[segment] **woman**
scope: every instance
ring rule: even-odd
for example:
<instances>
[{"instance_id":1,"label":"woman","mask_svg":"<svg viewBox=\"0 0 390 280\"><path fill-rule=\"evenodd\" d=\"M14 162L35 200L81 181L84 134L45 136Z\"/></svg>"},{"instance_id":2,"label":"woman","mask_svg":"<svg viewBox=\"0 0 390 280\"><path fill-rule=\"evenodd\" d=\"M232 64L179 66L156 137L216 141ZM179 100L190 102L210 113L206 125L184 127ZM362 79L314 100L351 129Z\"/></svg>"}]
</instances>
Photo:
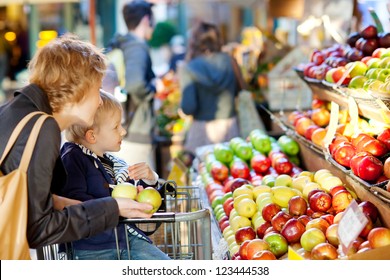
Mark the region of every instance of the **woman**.
<instances>
[{"instance_id":1,"label":"woman","mask_svg":"<svg viewBox=\"0 0 390 280\"><path fill-rule=\"evenodd\" d=\"M179 69L180 82L182 93L181 108L184 113L193 117L193 122L187 134L185 145L185 149L194 153L197 147L227 141L234 137L239 136L235 107L235 98L238 91L238 82L235 77L233 63L236 63L229 55L221 51L222 44L219 31L215 25L209 23L201 22L192 30L186 60L186 65Z\"/></svg>"},{"instance_id":2,"label":"woman","mask_svg":"<svg viewBox=\"0 0 390 280\"><path fill-rule=\"evenodd\" d=\"M66 35L52 41L37 51L29 64L30 84L15 93L15 97L7 103L0 107L0 154L2 154L12 131L20 120L29 113L36 111L41 111L52 116L43 125L36 143L27 174L28 194L28 214L27 237L30 248L36 248L50 244L68 242L91 236L116 226L120 216L129 218L134 217L151 217L143 211L153 208L149 205L139 203L129 199L115 199L108 197L68 206L77 202L51 195L59 190L66 179L66 174L60 159L61 132L73 124L86 125L91 125L94 119L94 115L101 101L99 91L105 70L105 61L102 52L89 43L83 42L70 35ZM22 152L33 125L38 117L34 117L26 126L6 159L0 168L3 174L7 174L18 168ZM60 210L54 208L54 205L61 208L67 206Z\"/></svg>"}]
</instances>

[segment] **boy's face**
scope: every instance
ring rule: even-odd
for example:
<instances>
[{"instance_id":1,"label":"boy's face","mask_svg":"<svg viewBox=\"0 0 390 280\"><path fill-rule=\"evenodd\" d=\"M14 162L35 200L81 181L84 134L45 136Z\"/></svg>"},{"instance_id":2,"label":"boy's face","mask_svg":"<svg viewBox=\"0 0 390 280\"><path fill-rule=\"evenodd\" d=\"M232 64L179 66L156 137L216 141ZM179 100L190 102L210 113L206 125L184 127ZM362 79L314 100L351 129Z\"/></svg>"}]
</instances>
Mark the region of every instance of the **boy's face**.
<instances>
[{"instance_id":1,"label":"boy's face","mask_svg":"<svg viewBox=\"0 0 390 280\"><path fill-rule=\"evenodd\" d=\"M104 116L98 129L94 129L95 144L93 149L96 154L102 156L106 152L116 152L120 150L121 144L123 137L126 133L125 129L121 126L122 112L118 110L112 113L108 113Z\"/></svg>"}]
</instances>

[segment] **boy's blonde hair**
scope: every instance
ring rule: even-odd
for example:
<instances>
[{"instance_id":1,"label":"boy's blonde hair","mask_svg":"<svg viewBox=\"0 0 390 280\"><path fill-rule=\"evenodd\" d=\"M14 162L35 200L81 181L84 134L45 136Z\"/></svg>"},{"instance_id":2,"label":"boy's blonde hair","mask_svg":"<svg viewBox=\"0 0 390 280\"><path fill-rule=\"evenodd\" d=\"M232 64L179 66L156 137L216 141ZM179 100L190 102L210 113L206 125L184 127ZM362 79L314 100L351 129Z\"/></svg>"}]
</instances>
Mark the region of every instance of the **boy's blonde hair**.
<instances>
[{"instance_id":1,"label":"boy's blonde hair","mask_svg":"<svg viewBox=\"0 0 390 280\"><path fill-rule=\"evenodd\" d=\"M40 87L47 95L53 112L59 112L65 103L76 103L82 100L86 91L92 86L101 82L106 70L105 56L102 51L90 43L82 41L75 36L70 34L66 34L50 42L46 45L38 50L28 65L30 82Z\"/></svg>"},{"instance_id":2,"label":"boy's blonde hair","mask_svg":"<svg viewBox=\"0 0 390 280\"><path fill-rule=\"evenodd\" d=\"M100 89L100 94L102 101L101 105L98 108L95 114L93 123L91 127L77 125L73 125L69 127L66 131L66 137L68 141L77 142L85 138L85 135L88 130L93 129L98 131L101 125L107 118L111 117L114 113L118 112L122 114L122 107L118 100L111 94Z\"/></svg>"}]
</instances>

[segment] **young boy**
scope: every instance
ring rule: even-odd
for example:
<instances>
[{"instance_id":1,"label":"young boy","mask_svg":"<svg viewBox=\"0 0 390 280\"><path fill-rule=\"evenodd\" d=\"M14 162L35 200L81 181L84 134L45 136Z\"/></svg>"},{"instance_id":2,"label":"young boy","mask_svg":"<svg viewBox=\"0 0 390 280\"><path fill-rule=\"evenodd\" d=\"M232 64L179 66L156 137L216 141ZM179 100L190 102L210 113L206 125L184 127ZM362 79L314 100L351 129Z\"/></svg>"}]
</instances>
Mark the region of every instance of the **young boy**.
<instances>
[{"instance_id":1,"label":"young boy","mask_svg":"<svg viewBox=\"0 0 390 280\"><path fill-rule=\"evenodd\" d=\"M119 152L122 139L126 132L121 125L122 113L121 105L111 94L101 91L102 104L96 112L93 125L89 127L75 125L70 127L66 132L66 138L71 142L66 142L61 149L61 157L68 175L67 181L62 191L62 195L72 199L83 201L110 196L114 185L123 182L137 184L139 188L150 186L157 186L158 175L145 163L139 163L129 166L122 160L106 152ZM157 248L143 232L134 226L129 226L127 233L123 225L117 226L120 252L120 259L128 259L126 239L128 233L130 249L130 258L134 260L154 259L158 260L169 259L169 257ZM118 259L116 240L114 230L108 230L103 233L73 242L74 259Z\"/></svg>"}]
</instances>

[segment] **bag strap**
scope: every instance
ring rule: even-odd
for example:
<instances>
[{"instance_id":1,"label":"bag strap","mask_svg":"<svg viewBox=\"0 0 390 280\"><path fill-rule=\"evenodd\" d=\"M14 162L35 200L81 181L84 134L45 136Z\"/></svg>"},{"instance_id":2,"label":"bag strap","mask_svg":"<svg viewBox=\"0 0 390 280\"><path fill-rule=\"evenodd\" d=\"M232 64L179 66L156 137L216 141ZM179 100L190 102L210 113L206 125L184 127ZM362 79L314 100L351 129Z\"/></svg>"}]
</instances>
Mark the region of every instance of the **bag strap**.
<instances>
[{"instance_id":1,"label":"bag strap","mask_svg":"<svg viewBox=\"0 0 390 280\"><path fill-rule=\"evenodd\" d=\"M242 75L241 71L237 62L232 56L231 58L231 64L232 64L235 76L239 84L240 88L240 90L246 90L248 88L246 83Z\"/></svg>"},{"instance_id":2,"label":"bag strap","mask_svg":"<svg viewBox=\"0 0 390 280\"><path fill-rule=\"evenodd\" d=\"M44 120L50 115L46 115L41 116L35 124L28 139L27 143L22 156L19 168L22 168L22 170L27 171L27 169L37 137ZM0 166L15 143L20 134L22 130L30 119L34 116L40 114L45 114L42 112L37 111L29 114L24 117L17 125L13 131L8 141L0 160Z\"/></svg>"},{"instance_id":3,"label":"bag strap","mask_svg":"<svg viewBox=\"0 0 390 280\"><path fill-rule=\"evenodd\" d=\"M43 115L39 117L39 118L34 125L34 126L27 141L27 143L23 153L19 167L20 170L26 172L28 168L36 142L37 139L42 126L45 120L50 116L46 114Z\"/></svg>"}]
</instances>

